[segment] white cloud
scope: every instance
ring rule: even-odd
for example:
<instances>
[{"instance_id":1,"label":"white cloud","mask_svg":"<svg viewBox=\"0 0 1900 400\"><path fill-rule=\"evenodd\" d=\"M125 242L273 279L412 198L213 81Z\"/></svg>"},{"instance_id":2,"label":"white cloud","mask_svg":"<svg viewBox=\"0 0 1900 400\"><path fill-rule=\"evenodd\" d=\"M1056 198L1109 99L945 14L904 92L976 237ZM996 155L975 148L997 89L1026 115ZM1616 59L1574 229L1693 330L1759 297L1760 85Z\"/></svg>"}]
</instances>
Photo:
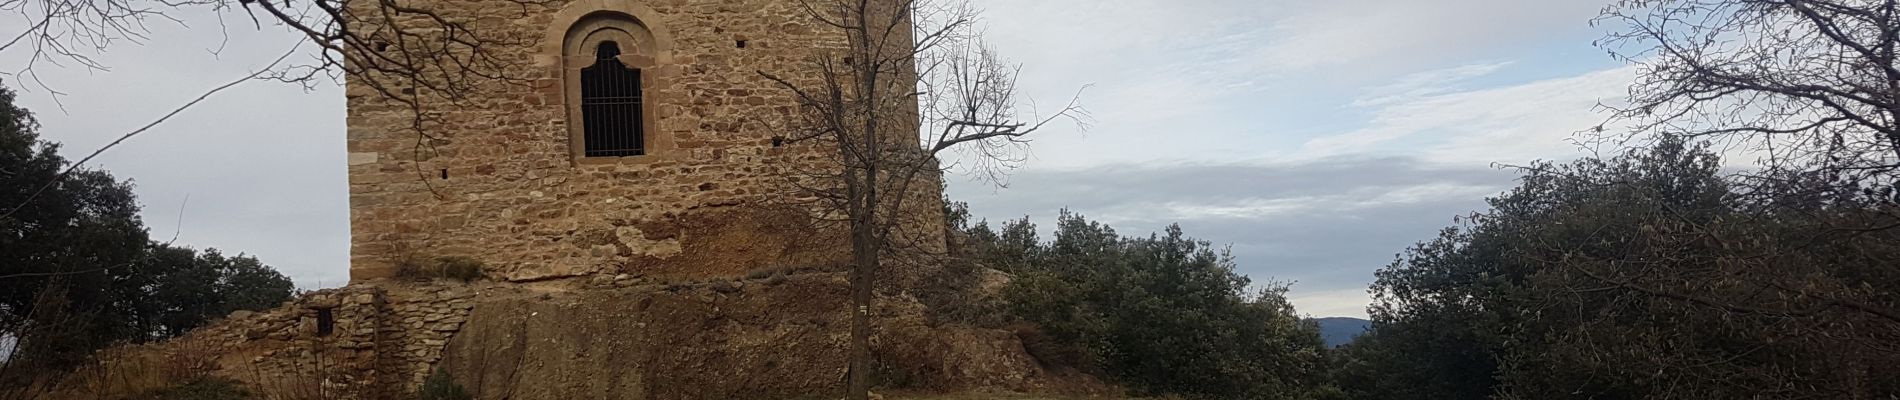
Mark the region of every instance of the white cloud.
<instances>
[{"instance_id":1,"label":"white cloud","mask_svg":"<svg viewBox=\"0 0 1900 400\"><path fill-rule=\"evenodd\" d=\"M1487 89L1438 93L1427 90L1421 95L1387 97L1371 103L1379 105L1367 127L1349 132L1315 138L1306 142L1298 153L1299 157L1323 157L1341 154L1396 152L1419 154L1434 162L1461 163L1521 162L1539 158L1569 158L1577 154L1575 145L1568 141L1574 134L1603 122L1605 117L1592 109L1600 102L1614 102L1623 96L1635 73L1634 67L1618 67L1571 76Z\"/></svg>"},{"instance_id":2,"label":"white cloud","mask_svg":"<svg viewBox=\"0 0 1900 400\"><path fill-rule=\"evenodd\" d=\"M1500 62L1471 64L1410 74L1402 77L1390 84L1373 88L1353 101L1352 105L1356 107L1379 107L1414 99L1456 91L1461 83L1480 77L1490 75L1511 65L1514 62Z\"/></svg>"},{"instance_id":3,"label":"white cloud","mask_svg":"<svg viewBox=\"0 0 1900 400\"><path fill-rule=\"evenodd\" d=\"M1171 221L1213 219L1263 219L1307 213L1346 213L1369 209L1447 200L1481 198L1496 194L1505 188L1494 185L1484 185L1434 182L1420 182L1416 185L1398 186L1373 186L1357 188L1351 191L1314 196L1280 197L1253 197L1234 200L1200 199L1169 201L1158 203L1129 203L1110 209L1109 214L1103 216L1105 221L1132 220L1166 220Z\"/></svg>"},{"instance_id":4,"label":"white cloud","mask_svg":"<svg viewBox=\"0 0 1900 400\"><path fill-rule=\"evenodd\" d=\"M1346 317L1367 318L1366 308L1371 302L1371 296L1366 289L1344 289L1325 291L1300 291L1297 284L1289 294L1289 301L1294 304L1296 311L1302 314L1319 317Z\"/></svg>"},{"instance_id":5,"label":"white cloud","mask_svg":"<svg viewBox=\"0 0 1900 400\"><path fill-rule=\"evenodd\" d=\"M1270 33L1272 41L1257 53L1259 63L1272 70L1297 71L1324 68L1337 74L1341 68L1373 69L1416 64L1417 61L1464 57L1475 51L1525 43L1556 32L1582 30L1601 7L1601 3L1570 0L1341 0L1337 1L1284 1L1275 5L1288 10L1274 21ZM1393 63L1408 59L1415 63Z\"/></svg>"}]
</instances>

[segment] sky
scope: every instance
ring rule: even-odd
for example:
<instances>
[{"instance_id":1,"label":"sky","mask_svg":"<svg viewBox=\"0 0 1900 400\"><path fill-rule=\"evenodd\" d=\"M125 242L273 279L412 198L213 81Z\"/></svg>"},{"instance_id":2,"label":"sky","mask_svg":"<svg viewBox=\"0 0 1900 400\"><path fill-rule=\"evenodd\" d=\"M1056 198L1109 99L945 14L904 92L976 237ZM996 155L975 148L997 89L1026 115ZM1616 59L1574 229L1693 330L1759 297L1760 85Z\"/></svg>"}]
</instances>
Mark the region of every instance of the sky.
<instances>
[{"instance_id":1,"label":"sky","mask_svg":"<svg viewBox=\"0 0 1900 400\"><path fill-rule=\"evenodd\" d=\"M1026 217L1047 228L1063 208L1142 236L1178 222L1188 235L1233 247L1241 272L1260 282L1291 282L1290 298L1304 315L1364 317L1372 274L1411 244L1430 238L1460 215L1484 209L1484 198L1509 189L1516 175L1505 166L1583 156L1572 137L1606 118L1594 105L1621 100L1635 72L1590 44L1604 32L1588 24L1602 2L1577 0L972 0L983 12L984 38L1021 69L1020 86L1029 103L1053 112L1077 93L1092 117L1087 128L1059 124L1036 134L1029 161L1002 185L951 174L950 196L990 222ZM348 226L343 97L339 87L250 82L218 94L91 162L133 182L154 239L257 256L310 289L347 283ZM211 89L262 67L296 43L289 33L239 22L223 27L214 14L180 14L182 23L153 21L144 41L118 43L94 57L109 70L40 63L22 74L30 59L16 48L0 52L0 77L38 117L43 138L63 143L65 156L76 159ZM0 38L17 35L20 16L0 13Z\"/></svg>"}]
</instances>

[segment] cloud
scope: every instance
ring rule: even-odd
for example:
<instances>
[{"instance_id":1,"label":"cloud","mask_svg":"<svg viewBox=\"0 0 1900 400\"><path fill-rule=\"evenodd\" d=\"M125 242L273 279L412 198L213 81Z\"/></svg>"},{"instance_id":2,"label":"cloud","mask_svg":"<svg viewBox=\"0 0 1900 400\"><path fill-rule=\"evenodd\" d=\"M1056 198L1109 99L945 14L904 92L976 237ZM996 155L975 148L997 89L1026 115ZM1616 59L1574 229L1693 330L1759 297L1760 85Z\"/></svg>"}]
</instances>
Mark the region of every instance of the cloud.
<instances>
[{"instance_id":1,"label":"cloud","mask_svg":"<svg viewBox=\"0 0 1900 400\"><path fill-rule=\"evenodd\" d=\"M1436 164L1409 157L1342 157L1302 162L1116 165L1058 170L1030 170L1013 177L1014 187L1000 190L968 182L952 181L951 197L970 203L975 214L993 221L1027 216L1044 227L1052 225L1056 211L1065 208L1115 227L1124 234L1137 235L1160 230L1168 224L1179 223L1189 235L1233 246L1242 271L1258 281L1279 280L1296 282L1292 294L1302 311L1316 315L1362 315L1363 299L1338 294L1364 290L1372 271L1389 263L1396 253L1448 225L1454 215L1482 209L1484 197L1501 192L1511 185L1513 174L1489 168Z\"/></svg>"},{"instance_id":2,"label":"cloud","mask_svg":"<svg viewBox=\"0 0 1900 400\"><path fill-rule=\"evenodd\" d=\"M1268 33L1273 39L1256 53L1259 65L1274 71L1303 71L1325 68L1336 74L1342 69L1377 70L1432 61L1470 57L1474 52L1528 44L1554 33L1582 31L1603 4L1583 1L1539 0L1344 0L1340 1L1276 1L1276 7L1286 10L1275 19ZM1392 63L1397 60L1412 60L1408 63Z\"/></svg>"},{"instance_id":3,"label":"cloud","mask_svg":"<svg viewBox=\"0 0 1900 400\"><path fill-rule=\"evenodd\" d=\"M1406 152L1439 162L1521 162L1539 158L1568 158L1578 153L1576 145L1568 140L1573 134L1604 122L1604 116L1593 110L1598 103L1614 102L1623 96L1635 74L1634 66L1617 67L1576 75L1479 90L1444 91L1445 83L1470 78L1473 71L1497 70L1488 66L1466 67L1445 71L1435 71L1409 77L1392 86L1399 94L1378 96L1358 103L1373 106L1371 122L1361 129L1309 139L1297 153L1303 157L1323 157L1344 154Z\"/></svg>"},{"instance_id":4,"label":"cloud","mask_svg":"<svg viewBox=\"0 0 1900 400\"><path fill-rule=\"evenodd\" d=\"M1387 106L1406 101L1456 91L1460 84L1476 78L1490 75L1514 63L1507 61L1503 62L1470 64L1449 68L1415 73L1404 76L1389 84L1371 89L1365 94L1353 101L1351 105L1357 107L1376 107Z\"/></svg>"},{"instance_id":5,"label":"cloud","mask_svg":"<svg viewBox=\"0 0 1900 400\"><path fill-rule=\"evenodd\" d=\"M345 168L344 101L341 88L323 85L308 93L298 86L267 81L249 81L218 94L100 156L89 167L104 168L120 179L132 180L142 208L141 216L156 241L176 238L176 244L253 255L294 279L301 288L334 287L348 282L349 233ZM169 23L152 25L145 45L122 43L94 57L112 69L106 72L42 64L34 71L53 89L68 93L57 101L46 91L20 77L0 76L6 85L20 92L18 102L36 113L43 139L63 143L62 155L75 160L215 87L248 74L291 47L299 37L270 27L255 32L249 25L231 26L228 39L221 34L212 15L187 11L175 15L194 24L190 28ZM0 51L0 70L12 71L26 65L27 51Z\"/></svg>"},{"instance_id":6,"label":"cloud","mask_svg":"<svg viewBox=\"0 0 1900 400\"><path fill-rule=\"evenodd\" d=\"M1297 311L1303 314L1319 317L1332 317L1339 316L1348 317L1367 318L1366 308L1371 302L1371 294L1364 288L1344 289L1325 291L1311 291L1290 295L1289 300L1296 305Z\"/></svg>"}]
</instances>

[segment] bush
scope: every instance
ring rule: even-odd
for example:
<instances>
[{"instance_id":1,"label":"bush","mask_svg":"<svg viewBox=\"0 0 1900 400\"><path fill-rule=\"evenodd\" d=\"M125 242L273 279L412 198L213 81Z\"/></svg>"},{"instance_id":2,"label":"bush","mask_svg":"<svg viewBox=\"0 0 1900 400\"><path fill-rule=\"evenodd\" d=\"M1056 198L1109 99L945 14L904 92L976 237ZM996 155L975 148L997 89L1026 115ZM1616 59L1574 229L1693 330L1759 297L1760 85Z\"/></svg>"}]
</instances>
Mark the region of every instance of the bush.
<instances>
[{"instance_id":1,"label":"bush","mask_svg":"<svg viewBox=\"0 0 1900 400\"><path fill-rule=\"evenodd\" d=\"M453 381L451 376L444 369L438 369L426 379L418 390L418 399L423 400L468 400L474 398L463 387Z\"/></svg>"},{"instance_id":2,"label":"bush","mask_svg":"<svg viewBox=\"0 0 1900 400\"><path fill-rule=\"evenodd\" d=\"M156 400L246 400L256 398L251 393L239 386L238 382L229 379L208 377L190 382L180 386L153 392L146 396L141 396L137 398Z\"/></svg>"},{"instance_id":3,"label":"bush","mask_svg":"<svg viewBox=\"0 0 1900 400\"><path fill-rule=\"evenodd\" d=\"M1235 272L1235 260L1228 252L1207 242L1186 237L1177 225L1147 237L1124 237L1109 227L1065 211L1058 221L1053 242L1038 241L1035 226L1024 220L1010 221L994 232L982 223L964 229L964 257L1014 275L1001 294L1007 314L1024 324L1011 326L1029 353L1046 366L1075 368L1084 372L1100 372L1142 394L1216 398L1284 399L1309 398L1327 389L1323 374L1324 350L1316 326L1302 320L1285 297L1287 285L1272 282L1253 290L1250 278Z\"/></svg>"},{"instance_id":4,"label":"bush","mask_svg":"<svg viewBox=\"0 0 1900 400\"><path fill-rule=\"evenodd\" d=\"M1096 364L1085 347L1073 342L1067 342L1059 340L1045 332L1038 325L1029 323L1017 323L1008 327L1021 342L1026 353L1037 360L1042 367L1054 369L1080 369Z\"/></svg>"}]
</instances>

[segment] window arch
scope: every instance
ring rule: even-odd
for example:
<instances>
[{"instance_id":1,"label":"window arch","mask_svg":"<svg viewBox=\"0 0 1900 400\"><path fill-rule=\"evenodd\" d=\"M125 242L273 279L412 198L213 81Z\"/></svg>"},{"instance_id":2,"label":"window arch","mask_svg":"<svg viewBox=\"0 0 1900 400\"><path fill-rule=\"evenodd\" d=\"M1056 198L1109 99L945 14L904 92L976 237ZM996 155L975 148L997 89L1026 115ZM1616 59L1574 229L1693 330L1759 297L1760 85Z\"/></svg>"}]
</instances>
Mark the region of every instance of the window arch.
<instances>
[{"instance_id":1,"label":"window arch","mask_svg":"<svg viewBox=\"0 0 1900 400\"><path fill-rule=\"evenodd\" d=\"M582 69L580 81L580 105L582 117L582 144L585 157L612 157L645 155L645 148L641 69L625 66L617 58L621 53L617 41L603 41L595 46L597 59L593 66Z\"/></svg>"},{"instance_id":2,"label":"window arch","mask_svg":"<svg viewBox=\"0 0 1900 400\"><path fill-rule=\"evenodd\" d=\"M649 100L652 93L655 39L645 26L630 17L616 13L597 13L578 20L564 37L562 60L567 89L568 121L572 151L577 159L643 156L652 154L655 149L652 104Z\"/></svg>"}]
</instances>

